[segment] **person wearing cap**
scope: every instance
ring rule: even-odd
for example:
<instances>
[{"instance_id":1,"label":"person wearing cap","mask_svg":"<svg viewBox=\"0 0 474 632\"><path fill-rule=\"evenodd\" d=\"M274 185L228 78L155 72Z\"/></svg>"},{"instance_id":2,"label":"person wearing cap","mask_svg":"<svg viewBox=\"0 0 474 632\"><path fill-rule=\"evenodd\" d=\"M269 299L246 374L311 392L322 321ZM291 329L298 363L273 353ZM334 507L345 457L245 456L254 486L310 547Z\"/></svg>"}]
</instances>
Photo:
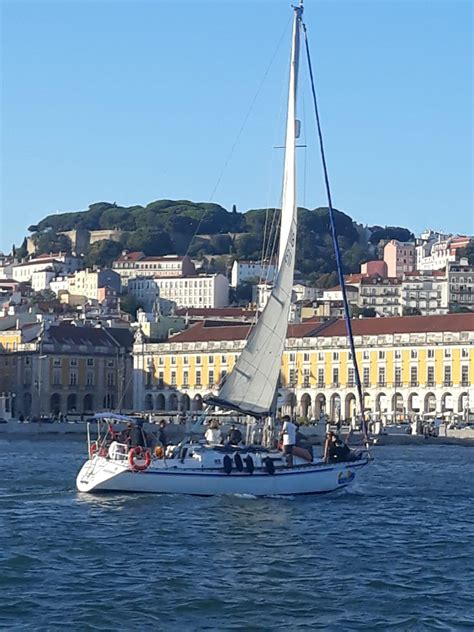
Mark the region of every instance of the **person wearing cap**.
<instances>
[{"instance_id":1,"label":"person wearing cap","mask_svg":"<svg viewBox=\"0 0 474 632\"><path fill-rule=\"evenodd\" d=\"M296 433L297 427L291 420L290 415L286 415L282 417L283 425L281 435L282 437L283 451L286 457L286 462L288 467L293 467L293 448L296 443Z\"/></svg>"}]
</instances>

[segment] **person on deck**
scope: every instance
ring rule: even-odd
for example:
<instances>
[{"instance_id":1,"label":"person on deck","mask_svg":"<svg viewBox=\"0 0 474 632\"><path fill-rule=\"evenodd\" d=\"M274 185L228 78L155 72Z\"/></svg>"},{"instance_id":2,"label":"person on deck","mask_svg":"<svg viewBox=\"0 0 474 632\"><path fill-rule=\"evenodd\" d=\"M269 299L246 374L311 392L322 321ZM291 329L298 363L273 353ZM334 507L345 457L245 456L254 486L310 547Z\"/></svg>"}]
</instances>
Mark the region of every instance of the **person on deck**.
<instances>
[{"instance_id":1,"label":"person on deck","mask_svg":"<svg viewBox=\"0 0 474 632\"><path fill-rule=\"evenodd\" d=\"M159 441L162 448L165 449L168 445L166 433L166 424L165 420L162 419L159 423L158 441Z\"/></svg>"},{"instance_id":2,"label":"person on deck","mask_svg":"<svg viewBox=\"0 0 474 632\"><path fill-rule=\"evenodd\" d=\"M296 443L296 433L297 427L291 420L290 415L286 415L282 418L283 424L282 431L281 436L282 434L283 451L286 457L287 467L293 467L293 448Z\"/></svg>"},{"instance_id":3,"label":"person on deck","mask_svg":"<svg viewBox=\"0 0 474 632\"><path fill-rule=\"evenodd\" d=\"M130 433L130 447L146 447L146 438L143 429L143 420L138 420L132 427Z\"/></svg>"},{"instance_id":4,"label":"person on deck","mask_svg":"<svg viewBox=\"0 0 474 632\"><path fill-rule=\"evenodd\" d=\"M209 426L205 433L205 437L206 441L210 444L219 444L222 442L222 438L217 419L212 419L209 424Z\"/></svg>"},{"instance_id":5,"label":"person on deck","mask_svg":"<svg viewBox=\"0 0 474 632\"><path fill-rule=\"evenodd\" d=\"M239 445L242 441L242 434L240 430L234 425L236 424L232 424L229 433L228 438L228 442L232 445Z\"/></svg>"}]
</instances>

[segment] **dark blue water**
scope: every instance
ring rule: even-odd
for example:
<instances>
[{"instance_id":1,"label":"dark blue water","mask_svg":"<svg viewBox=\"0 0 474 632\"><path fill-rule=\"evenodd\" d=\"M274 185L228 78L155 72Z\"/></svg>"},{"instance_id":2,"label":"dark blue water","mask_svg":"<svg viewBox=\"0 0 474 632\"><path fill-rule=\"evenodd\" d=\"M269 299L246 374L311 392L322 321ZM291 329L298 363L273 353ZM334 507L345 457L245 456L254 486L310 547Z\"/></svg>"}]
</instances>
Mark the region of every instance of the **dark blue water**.
<instances>
[{"instance_id":1,"label":"dark blue water","mask_svg":"<svg viewBox=\"0 0 474 632\"><path fill-rule=\"evenodd\" d=\"M90 496L77 494L74 488L75 475L84 457L84 444L76 439L0 441L0 628L11 630L310 630L474 630L474 449L452 446L376 447L374 462L351 491L332 496L287 499L205 498L127 495Z\"/></svg>"}]
</instances>

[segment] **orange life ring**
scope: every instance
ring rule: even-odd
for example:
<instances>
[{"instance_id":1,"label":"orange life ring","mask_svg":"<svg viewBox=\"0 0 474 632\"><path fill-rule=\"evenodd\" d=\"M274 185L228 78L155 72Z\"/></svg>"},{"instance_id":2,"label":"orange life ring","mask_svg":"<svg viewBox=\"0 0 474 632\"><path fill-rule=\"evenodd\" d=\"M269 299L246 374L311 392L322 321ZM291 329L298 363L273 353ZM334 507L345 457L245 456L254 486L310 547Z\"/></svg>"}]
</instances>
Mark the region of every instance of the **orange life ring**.
<instances>
[{"instance_id":1,"label":"orange life ring","mask_svg":"<svg viewBox=\"0 0 474 632\"><path fill-rule=\"evenodd\" d=\"M128 457L128 461L132 471L138 472L146 470L150 466L151 460L151 455L148 450L144 450L138 446L133 448L129 452ZM134 460L138 457L144 459L144 463L139 464Z\"/></svg>"},{"instance_id":2,"label":"orange life ring","mask_svg":"<svg viewBox=\"0 0 474 632\"><path fill-rule=\"evenodd\" d=\"M95 454L97 452L98 446L97 442L95 441L93 442L91 442L89 446L89 453L91 459Z\"/></svg>"}]
</instances>

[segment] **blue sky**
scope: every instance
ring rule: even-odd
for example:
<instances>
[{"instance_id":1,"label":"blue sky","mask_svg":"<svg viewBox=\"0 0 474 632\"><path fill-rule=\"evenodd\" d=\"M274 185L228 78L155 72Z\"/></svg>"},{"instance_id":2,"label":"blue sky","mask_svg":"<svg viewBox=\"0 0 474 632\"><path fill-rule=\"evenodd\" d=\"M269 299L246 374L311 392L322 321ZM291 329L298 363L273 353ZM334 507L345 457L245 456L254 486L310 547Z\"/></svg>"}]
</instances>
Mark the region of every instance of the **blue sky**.
<instances>
[{"instance_id":1,"label":"blue sky","mask_svg":"<svg viewBox=\"0 0 474 632\"><path fill-rule=\"evenodd\" d=\"M36 2L0 0L2 36L1 151L1 203L0 248L8 251L13 241L19 244L28 226L50 212L86 209L94 201L116 201L119 205L144 204L162 198L208 201L227 163L212 200L228 207L235 203L240 211L279 203L282 151L273 147L282 143L291 13L289 0L97 1ZM306 0L305 11L317 81L335 206L363 223L407 226L418 232L428 226L454 232L474 232L472 173L472 3L468 0L388 1ZM303 66L300 114L307 149L299 149L299 203L311 208L325 204L308 83ZM255 101L230 159L231 150L257 92Z\"/></svg>"}]
</instances>

